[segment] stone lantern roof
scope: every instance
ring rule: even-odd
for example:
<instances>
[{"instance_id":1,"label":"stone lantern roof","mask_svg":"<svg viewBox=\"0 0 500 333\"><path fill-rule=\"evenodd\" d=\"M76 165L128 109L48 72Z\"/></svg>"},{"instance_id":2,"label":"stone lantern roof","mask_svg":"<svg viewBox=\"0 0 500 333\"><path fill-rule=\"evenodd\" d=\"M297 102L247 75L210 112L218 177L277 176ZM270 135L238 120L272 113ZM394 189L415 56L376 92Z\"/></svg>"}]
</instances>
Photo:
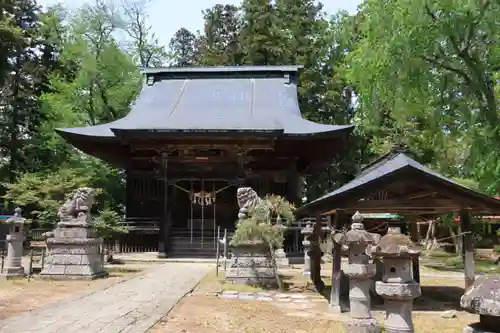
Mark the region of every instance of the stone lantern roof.
<instances>
[{"instance_id":1,"label":"stone lantern roof","mask_svg":"<svg viewBox=\"0 0 500 333\"><path fill-rule=\"evenodd\" d=\"M371 254L377 257L395 257L393 258L402 257L415 257L420 255L420 250L411 240L408 236L396 233L389 233L381 238L378 244L371 249Z\"/></svg>"},{"instance_id":2,"label":"stone lantern roof","mask_svg":"<svg viewBox=\"0 0 500 333\"><path fill-rule=\"evenodd\" d=\"M348 245L354 243L363 243L367 245L372 245L378 243L380 239L380 235L366 231L363 224L363 216L358 211L353 215L352 220L353 222L351 226L351 230L344 234L338 233L334 235L334 239L337 243L342 244Z\"/></svg>"},{"instance_id":3,"label":"stone lantern roof","mask_svg":"<svg viewBox=\"0 0 500 333\"><path fill-rule=\"evenodd\" d=\"M9 218L5 221L5 223L10 224L23 224L27 223L26 219L21 216L22 211L21 208L17 207L14 211L14 215Z\"/></svg>"}]
</instances>

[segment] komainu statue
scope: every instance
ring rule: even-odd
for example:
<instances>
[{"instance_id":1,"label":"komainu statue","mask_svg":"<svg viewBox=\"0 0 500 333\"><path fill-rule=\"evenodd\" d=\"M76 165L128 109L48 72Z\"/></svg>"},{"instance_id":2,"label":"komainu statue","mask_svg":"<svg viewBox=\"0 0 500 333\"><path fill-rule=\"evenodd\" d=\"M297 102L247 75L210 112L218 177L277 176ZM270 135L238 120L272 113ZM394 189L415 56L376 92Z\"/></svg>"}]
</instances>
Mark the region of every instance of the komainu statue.
<instances>
[{"instance_id":1,"label":"komainu statue","mask_svg":"<svg viewBox=\"0 0 500 333\"><path fill-rule=\"evenodd\" d=\"M248 214L251 209L261 202L261 199L253 188L249 187L242 187L237 189L237 200L239 208L238 219L245 219L249 217Z\"/></svg>"},{"instance_id":2,"label":"komainu statue","mask_svg":"<svg viewBox=\"0 0 500 333\"><path fill-rule=\"evenodd\" d=\"M81 187L76 190L73 194L71 198L66 201L60 208L57 214L61 221L67 221L76 218L81 214L85 214L89 212L91 208L94 203L95 194L95 190L91 188L87 187Z\"/></svg>"}]
</instances>

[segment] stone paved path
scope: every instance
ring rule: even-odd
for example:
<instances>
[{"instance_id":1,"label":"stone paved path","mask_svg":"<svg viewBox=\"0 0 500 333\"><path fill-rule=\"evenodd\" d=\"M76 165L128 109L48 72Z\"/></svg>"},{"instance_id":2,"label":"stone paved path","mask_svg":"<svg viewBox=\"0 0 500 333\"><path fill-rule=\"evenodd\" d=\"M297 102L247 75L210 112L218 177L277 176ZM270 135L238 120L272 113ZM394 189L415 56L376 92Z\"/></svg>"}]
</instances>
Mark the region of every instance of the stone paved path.
<instances>
[{"instance_id":1,"label":"stone paved path","mask_svg":"<svg viewBox=\"0 0 500 333\"><path fill-rule=\"evenodd\" d=\"M210 269L212 265L202 264L167 263L152 268L141 275L96 292L59 302L46 308L0 321L0 333L19 333L23 332L44 333L119 333L144 333L163 316L186 294L191 291Z\"/></svg>"}]
</instances>

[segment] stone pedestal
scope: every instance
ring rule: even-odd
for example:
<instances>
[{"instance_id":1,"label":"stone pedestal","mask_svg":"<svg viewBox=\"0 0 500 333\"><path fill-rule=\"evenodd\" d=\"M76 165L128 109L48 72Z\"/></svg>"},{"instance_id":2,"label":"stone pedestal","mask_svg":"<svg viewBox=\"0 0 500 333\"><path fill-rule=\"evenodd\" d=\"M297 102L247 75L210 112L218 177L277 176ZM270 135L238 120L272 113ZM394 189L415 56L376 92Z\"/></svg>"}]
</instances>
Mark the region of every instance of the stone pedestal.
<instances>
[{"instance_id":1,"label":"stone pedestal","mask_svg":"<svg viewBox=\"0 0 500 333\"><path fill-rule=\"evenodd\" d=\"M24 269L22 265L23 246L24 236L24 231L25 219L21 215L21 209L16 207L15 214L5 222L10 225L9 233L6 237L7 247L7 255L3 269L2 276L7 279L24 276Z\"/></svg>"},{"instance_id":2,"label":"stone pedestal","mask_svg":"<svg viewBox=\"0 0 500 333\"><path fill-rule=\"evenodd\" d=\"M94 231L91 224L87 223L87 218L84 214L70 221L60 222L51 236L46 240L48 253L46 262L40 274L40 278L63 279L93 279L109 275L105 271L99 248L102 243L101 239L95 238Z\"/></svg>"},{"instance_id":3,"label":"stone pedestal","mask_svg":"<svg viewBox=\"0 0 500 333\"><path fill-rule=\"evenodd\" d=\"M465 293L461 299L461 307L471 313L479 314L480 322L465 326L463 333L490 333L499 332L500 326L500 276L493 276L491 277L482 277L477 279L474 283Z\"/></svg>"},{"instance_id":4,"label":"stone pedestal","mask_svg":"<svg viewBox=\"0 0 500 333\"><path fill-rule=\"evenodd\" d=\"M353 217L353 222L351 226L351 230L344 235L336 236L334 240L348 246L349 252L349 263L343 271L349 279L349 294L351 319L345 322L345 326L348 333L376 333L380 332L380 328L377 322L371 315L370 295L371 279L376 274L376 268L374 264L370 264L366 251L367 246L378 243L379 236L365 231L362 223L363 217L358 211Z\"/></svg>"},{"instance_id":5,"label":"stone pedestal","mask_svg":"<svg viewBox=\"0 0 500 333\"><path fill-rule=\"evenodd\" d=\"M380 239L379 244L372 249L372 255L383 260L384 270L382 281L376 281L376 293L384 299L386 318L385 328L387 333L414 333L414 327L412 318L413 300L421 295L420 284L413 280L412 267L413 259L419 256L420 252L407 236L395 233L390 233Z\"/></svg>"},{"instance_id":6,"label":"stone pedestal","mask_svg":"<svg viewBox=\"0 0 500 333\"><path fill-rule=\"evenodd\" d=\"M304 241L303 239L302 243L304 250L304 260L303 275L306 276L310 276L311 274L311 259L308 253L311 249L311 242L309 238L313 233L313 229L310 224L307 224L306 227L301 230L301 233L304 237Z\"/></svg>"},{"instance_id":7,"label":"stone pedestal","mask_svg":"<svg viewBox=\"0 0 500 333\"><path fill-rule=\"evenodd\" d=\"M273 287L277 286L277 282L268 245L261 243L249 243L231 247L232 255L230 265L225 275L225 279L233 283L238 284L256 285L269 287Z\"/></svg>"}]
</instances>

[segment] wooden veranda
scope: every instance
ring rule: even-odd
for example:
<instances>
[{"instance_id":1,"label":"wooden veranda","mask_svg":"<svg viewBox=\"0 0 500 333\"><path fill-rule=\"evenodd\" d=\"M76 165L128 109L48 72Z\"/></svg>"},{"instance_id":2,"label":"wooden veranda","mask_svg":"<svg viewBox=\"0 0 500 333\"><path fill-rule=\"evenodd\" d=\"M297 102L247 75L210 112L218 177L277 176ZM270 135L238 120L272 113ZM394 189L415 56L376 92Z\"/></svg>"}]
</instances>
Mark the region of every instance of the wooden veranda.
<instances>
[{"instance_id":1,"label":"wooden veranda","mask_svg":"<svg viewBox=\"0 0 500 333\"><path fill-rule=\"evenodd\" d=\"M326 215L334 229L339 231L343 230L350 221L351 215L358 211L362 213L389 213L402 215L409 225L411 235L416 236L416 223L419 218L424 217L430 218L444 214L454 212L459 216L462 229L465 284L466 289L475 281L475 270L471 213L475 216L488 215L498 215L500 211L500 201L487 195L465 187L439 174L419 163L400 150L395 150L385 155L363 168L359 174L351 181L336 190L301 207L297 211L298 217L314 215L318 217ZM339 243L333 245L333 257L331 307L339 306L340 302L341 254ZM419 279L418 258L414 265L415 278Z\"/></svg>"}]
</instances>

